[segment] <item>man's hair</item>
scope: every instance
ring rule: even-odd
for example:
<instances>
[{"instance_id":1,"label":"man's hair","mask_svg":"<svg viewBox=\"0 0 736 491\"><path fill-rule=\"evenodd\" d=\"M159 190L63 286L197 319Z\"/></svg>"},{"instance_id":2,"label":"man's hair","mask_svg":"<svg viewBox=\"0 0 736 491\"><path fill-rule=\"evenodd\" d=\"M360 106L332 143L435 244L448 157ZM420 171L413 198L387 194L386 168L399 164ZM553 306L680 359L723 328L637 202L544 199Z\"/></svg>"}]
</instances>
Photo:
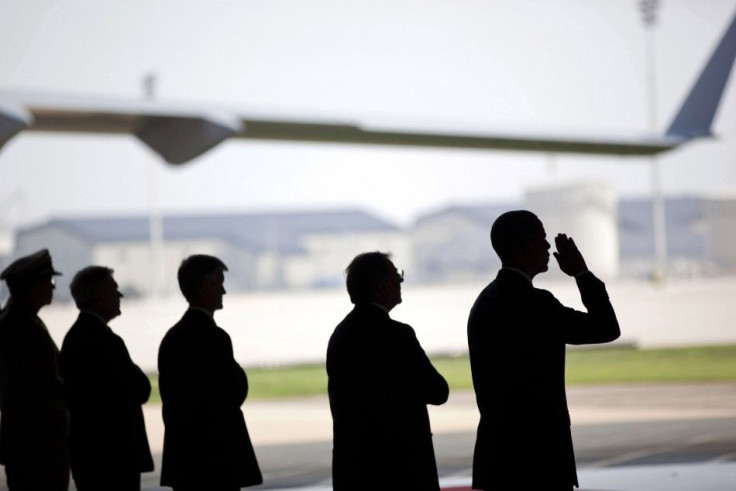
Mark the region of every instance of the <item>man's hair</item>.
<instances>
[{"instance_id":1,"label":"man's hair","mask_svg":"<svg viewBox=\"0 0 736 491\"><path fill-rule=\"evenodd\" d=\"M523 251L524 248L533 238L541 223L537 216L531 212L526 210L517 210L504 213L497 218L493 224L491 229L490 236L492 246L504 264L513 260L514 256Z\"/></svg>"},{"instance_id":2,"label":"man's hair","mask_svg":"<svg viewBox=\"0 0 736 491\"><path fill-rule=\"evenodd\" d=\"M77 272L70 283L70 291L78 309L85 309L91 307L93 302L94 294L108 278L112 277L113 269L107 267L92 265L84 268Z\"/></svg>"},{"instance_id":3,"label":"man's hair","mask_svg":"<svg viewBox=\"0 0 736 491\"><path fill-rule=\"evenodd\" d=\"M196 298L202 285L206 277L221 270L228 271L227 266L219 258L212 256L199 254L187 257L182 262L178 270L177 276L180 289L186 300L190 302Z\"/></svg>"},{"instance_id":4,"label":"man's hair","mask_svg":"<svg viewBox=\"0 0 736 491\"><path fill-rule=\"evenodd\" d=\"M375 251L360 254L354 258L345 270L347 291L353 304L363 303L371 301L377 292L379 283L387 278L392 264L389 253Z\"/></svg>"}]
</instances>

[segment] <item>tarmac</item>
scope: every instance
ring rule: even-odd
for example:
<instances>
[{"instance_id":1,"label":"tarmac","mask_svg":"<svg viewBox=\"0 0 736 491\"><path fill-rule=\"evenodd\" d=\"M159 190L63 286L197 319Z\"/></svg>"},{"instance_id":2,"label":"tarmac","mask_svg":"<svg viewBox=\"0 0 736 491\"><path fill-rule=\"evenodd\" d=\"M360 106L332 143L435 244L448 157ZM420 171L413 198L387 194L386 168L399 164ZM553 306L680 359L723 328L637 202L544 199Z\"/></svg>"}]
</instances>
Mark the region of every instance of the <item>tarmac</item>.
<instances>
[{"instance_id":1,"label":"tarmac","mask_svg":"<svg viewBox=\"0 0 736 491\"><path fill-rule=\"evenodd\" d=\"M736 417L736 383L699 383L695 384L638 384L591 386L580 385L568 387L567 391L568 403L573 425L646 421L679 420ZM288 444L332 440L332 423L327 397L310 397L297 399L266 401L246 401L243 407L246 420L254 445ZM466 390L452 392L448 402L441 406L429 406L432 429L435 434L476 431L479 418L473 392ZM154 453L162 450L163 434L160 406L148 405L145 410L149 439Z\"/></svg>"},{"instance_id":2,"label":"tarmac","mask_svg":"<svg viewBox=\"0 0 736 491\"><path fill-rule=\"evenodd\" d=\"M632 384L605 386L573 386L568 388L568 398L576 443L583 458L578 458L581 489L591 491L736 490L736 387L736 383L673 384ZM326 396L286 400L246 402L243 408L247 424L267 481L262 488L319 491L331 489L329 481L329 443L332 437L331 417ZM449 401L441 407L429 407L443 489L469 489L472 457L472 439L478 420L473 391L458 391L451 394ZM269 487L269 462L279 462L296 449L308 454L321 447L325 462L318 462L314 455L299 462L293 472L294 481L304 480L304 486ZM153 454L161 454L163 436L160 406L150 405L144 409ZM664 460L658 465L649 465L670 446L696 446L710 439L718 439L706 457L693 451L678 454L674 460ZM161 489L156 486L156 473L144 475L144 489L150 491ZM284 473L291 472L287 464L283 469L273 470L273 475L285 483ZM680 426L685 434L680 441L668 443ZM447 445L456 435L462 435L462 445ZM637 435L637 441L626 442L627 435ZM324 480L318 483L310 482L318 478ZM626 431L617 430L626 426Z\"/></svg>"},{"instance_id":3,"label":"tarmac","mask_svg":"<svg viewBox=\"0 0 736 491\"><path fill-rule=\"evenodd\" d=\"M736 382L719 383L633 384L602 386L572 386L567 389L582 491L677 491L682 490L723 491L736 489ZM332 429L327 397L266 401L247 401L242 408L264 474L265 484L250 489L268 489L322 491L331 489L329 476ZM478 416L472 391L455 391L444 406L429 407L441 484L446 491L468 490L471 482L472 447ZM164 428L160 405L147 404L144 410L149 440L157 465L156 471L142 475L142 491L169 490L158 485ZM0 490L7 489L2 475L0 479ZM384 489L392 489L389 482Z\"/></svg>"}]
</instances>

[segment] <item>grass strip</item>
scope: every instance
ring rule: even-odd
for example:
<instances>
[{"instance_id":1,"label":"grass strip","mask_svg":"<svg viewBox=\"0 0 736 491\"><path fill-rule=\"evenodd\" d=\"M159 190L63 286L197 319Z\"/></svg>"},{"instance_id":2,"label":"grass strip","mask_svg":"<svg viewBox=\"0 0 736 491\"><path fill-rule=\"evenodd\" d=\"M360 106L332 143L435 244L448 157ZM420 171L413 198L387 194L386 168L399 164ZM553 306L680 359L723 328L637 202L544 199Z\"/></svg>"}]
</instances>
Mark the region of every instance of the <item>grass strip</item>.
<instances>
[{"instance_id":1,"label":"grass strip","mask_svg":"<svg viewBox=\"0 0 736 491\"><path fill-rule=\"evenodd\" d=\"M688 348L640 349L628 348L568 349L567 354L566 378L568 384L601 384L654 382L736 381L736 344ZM303 365L271 368L251 368L247 370L250 388L249 400L283 398L322 395L326 394L327 377L323 365ZM438 357L432 359L433 364L447 380L452 390L473 389L469 363L467 356L454 357ZM160 403L157 375L153 373L150 377L153 389L149 403Z\"/></svg>"}]
</instances>

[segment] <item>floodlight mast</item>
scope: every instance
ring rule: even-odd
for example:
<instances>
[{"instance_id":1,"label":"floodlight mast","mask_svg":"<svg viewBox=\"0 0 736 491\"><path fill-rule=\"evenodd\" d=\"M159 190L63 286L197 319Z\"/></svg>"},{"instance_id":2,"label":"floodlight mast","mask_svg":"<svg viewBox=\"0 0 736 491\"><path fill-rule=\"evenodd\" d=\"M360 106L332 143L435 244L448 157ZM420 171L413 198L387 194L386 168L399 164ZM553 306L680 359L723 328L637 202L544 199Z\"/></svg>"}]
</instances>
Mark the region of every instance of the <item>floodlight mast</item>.
<instances>
[{"instance_id":1,"label":"floodlight mast","mask_svg":"<svg viewBox=\"0 0 736 491\"><path fill-rule=\"evenodd\" d=\"M654 264L651 278L655 281L661 281L667 276L668 260L665 204L662 192L660 162L657 154L650 156L650 167L653 221L654 256ZM656 43L655 28L657 21L657 12L659 5L659 0L640 0L639 4L646 33L646 53L648 114L650 130L653 134L657 134L658 126L657 114L656 73Z\"/></svg>"},{"instance_id":2,"label":"floodlight mast","mask_svg":"<svg viewBox=\"0 0 736 491\"><path fill-rule=\"evenodd\" d=\"M149 199L149 252L150 266L149 270L151 289L150 293L153 298L162 298L164 294L165 262L164 243L163 218L160 202L160 181L159 177L160 169L158 162L152 159L148 159L149 173L148 177ZM149 72L143 76L142 83L144 100L153 101L156 96L156 84L157 80L155 72Z\"/></svg>"}]
</instances>

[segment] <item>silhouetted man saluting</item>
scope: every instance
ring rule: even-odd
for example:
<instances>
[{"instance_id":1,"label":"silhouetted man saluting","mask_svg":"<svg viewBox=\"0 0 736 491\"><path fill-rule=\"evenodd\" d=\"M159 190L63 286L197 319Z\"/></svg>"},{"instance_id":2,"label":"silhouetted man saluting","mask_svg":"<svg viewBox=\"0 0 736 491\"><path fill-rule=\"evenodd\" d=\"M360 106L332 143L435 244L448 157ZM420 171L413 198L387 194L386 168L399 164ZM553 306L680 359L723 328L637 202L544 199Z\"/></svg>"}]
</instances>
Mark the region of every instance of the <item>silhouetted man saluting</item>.
<instances>
[{"instance_id":1,"label":"silhouetted man saluting","mask_svg":"<svg viewBox=\"0 0 736 491\"><path fill-rule=\"evenodd\" d=\"M141 489L141 472L153 471L154 466L148 443L142 407L150 396L151 386L147 376L131 359L123 340L110 329L108 322L119 315L121 294L113 277L113 269L101 266L89 266L76 273L70 285L72 296L81 313L64 338L60 359L70 417L71 458L72 472L78 491L137 491Z\"/></svg>"},{"instance_id":2,"label":"silhouetted man saluting","mask_svg":"<svg viewBox=\"0 0 736 491\"><path fill-rule=\"evenodd\" d=\"M182 319L167 332L160 346L158 360L160 389L163 405L163 418L165 426L161 484L173 487L175 491L228 491L262 483L262 477L240 407L248 394L248 382L245 373L234 358L231 340L228 334L215 323L213 315L215 311L223 308L225 264L215 256L195 255L187 258L181 263L178 273L179 287L190 306Z\"/></svg>"},{"instance_id":3,"label":"silhouetted man saluting","mask_svg":"<svg viewBox=\"0 0 736 491\"><path fill-rule=\"evenodd\" d=\"M333 420L334 441L333 452L333 486L335 491L354 491L379 489L438 490L439 486L427 408L427 404L440 405L447 401L449 390L444 378L436 371L422 349L411 327L391 319L388 312L401 302L401 284L404 278L385 253L370 252L356 256L347 269L347 287L350 298L355 307L336 328L330 339L327 352L328 393Z\"/></svg>"},{"instance_id":4,"label":"silhouetted man saluting","mask_svg":"<svg viewBox=\"0 0 736 491\"><path fill-rule=\"evenodd\" d=\"M557 235L555 256L562 271L576 280L587 314L564 306L550 292L535 288L531 279L548 269L550 247L542 223L532 212L513 211L501 215L494 223L491 232L492 245L503 263L498 275L480 294L471 310L468 323L469 350L474 385L480 416L473 466L473 488L487 491L512 489L569 490L578 485L564 384L565 344L586 344L610 342L620 335L618 323L603 283L589 271L573 240L562 234Z\"/></svg>"},{"instance_id":5,"label":"silhouetted man saluting","mask_svg":"<svg viewBox=\"0 0 736 491\"><path fill-rule=\"evenodd\" d=\"M47 491L64 491L68 489L69 479L68 414L63 398L63 387L58 368L58 350L41 319L37 315L41 308L51 303L55 285L53 277L62 274L54 270L48 250L44 249L33 254L20 258L11 264L0 274L0 278L6 281L11 294L9 303L0 315L0 399L2 403L0 421L0 460L5 466L8 488L12 491L40 490Z\"/></svg>"}]
</instances>

